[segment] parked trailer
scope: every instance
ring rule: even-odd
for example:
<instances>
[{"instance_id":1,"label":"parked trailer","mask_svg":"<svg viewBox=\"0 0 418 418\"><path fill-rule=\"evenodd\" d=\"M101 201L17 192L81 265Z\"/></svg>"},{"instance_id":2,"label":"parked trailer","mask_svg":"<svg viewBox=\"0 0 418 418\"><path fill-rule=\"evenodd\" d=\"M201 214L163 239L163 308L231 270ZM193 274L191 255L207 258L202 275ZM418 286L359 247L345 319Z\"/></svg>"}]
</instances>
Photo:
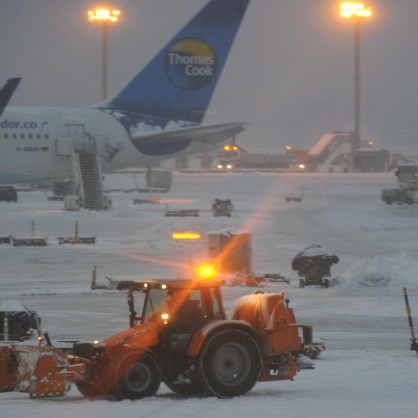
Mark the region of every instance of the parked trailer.
<instances>
[{"instance_id":1,"label":"parked trailer","mask_svg":"<svg viewBox=\"0 0 418 418\"><path fill-rule=\"evenodd\" d=\"M199 210L192 209L188 209L186 210L169 210L165 211L165 216L168 217L198 217L199 215Z\"/></svg>"},{"instance_id":2,"label":"parked trailer","mask_svg":"<svg viewBox=\"0 0 418 418\"><path fill-rule=\"evenodd\" d=\"M91 236L83 237L73 236L75 237L57 237L57 238L59 245L66 244L92 244L94 245L96 241L96 237L95 236Z\"/></svg>"}]
</instances>

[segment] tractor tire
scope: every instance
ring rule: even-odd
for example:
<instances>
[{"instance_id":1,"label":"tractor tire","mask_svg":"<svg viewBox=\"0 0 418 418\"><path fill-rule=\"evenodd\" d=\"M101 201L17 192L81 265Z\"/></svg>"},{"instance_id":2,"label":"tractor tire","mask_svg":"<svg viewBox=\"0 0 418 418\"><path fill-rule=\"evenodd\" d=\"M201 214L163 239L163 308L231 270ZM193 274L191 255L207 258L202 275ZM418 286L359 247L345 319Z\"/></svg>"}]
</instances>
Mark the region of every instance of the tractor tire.
<instances>
[{"instance_id":1,"label":"tractor tire","mask_svg":"<svg viewBox=\"0 0 418 418\"><path fill-rule=\"evenodd\" d=\"M113 393L118 400L126 399L134 400L153 395L158 391L161 380L161 369L156 359L150 353L143 353L140 355L130 356L121 362L116 373L116 384Z\"/></svg>"},{"instance_id":2,"label":"tractor tire","mask_svg":"<svg viewBox=\"0 0 418 418\"><path fill-rule=\"evenodd\" d=\"M198 380L201 386L205 388L206 393L222 398L228 398L245 394L252 389L256 382L258 381L261 369L261 353L257 341L245 331L234 329L228 329L221 332L217 333L206 342L199 357L198 366Z\"/></svg>"}]
</instances>

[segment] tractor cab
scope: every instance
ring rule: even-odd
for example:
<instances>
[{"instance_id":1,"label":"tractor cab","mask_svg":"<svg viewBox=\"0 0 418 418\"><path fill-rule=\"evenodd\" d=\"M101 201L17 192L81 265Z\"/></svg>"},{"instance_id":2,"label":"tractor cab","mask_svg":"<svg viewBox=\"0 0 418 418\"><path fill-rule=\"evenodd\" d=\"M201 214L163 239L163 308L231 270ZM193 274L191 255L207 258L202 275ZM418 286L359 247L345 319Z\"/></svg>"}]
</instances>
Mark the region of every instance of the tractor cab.
<instances>
[{"instance_id":1,"label":"tractor cab","mask_svg":"<svg viewBox=\"0 0 418 418\"><path fill-rule=\"evenodd\" d=\"M218 280L207 281L205 280L194 280L178 279L176 280L125 281L119 282L117 286L117 290L128 290L127 300L129 309L130 327L134 327L140 324L144 324L150 322L156 322L167 324L170 322L186 322L190 320L201 325L213 319L226 319L220 289L222 282ZM138 317L135 299L136 292L144 294L142 310L142 315Z\"/></svg>"}]
</instances>

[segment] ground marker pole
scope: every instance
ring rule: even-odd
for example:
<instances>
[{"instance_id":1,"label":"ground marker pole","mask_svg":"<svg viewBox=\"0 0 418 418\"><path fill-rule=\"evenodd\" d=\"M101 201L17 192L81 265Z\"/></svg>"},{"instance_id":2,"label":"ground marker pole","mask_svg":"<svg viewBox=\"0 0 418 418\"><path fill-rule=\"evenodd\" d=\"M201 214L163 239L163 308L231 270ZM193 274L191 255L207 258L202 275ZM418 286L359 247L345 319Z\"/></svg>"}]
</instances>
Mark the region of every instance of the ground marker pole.
<instances>
[{"instance_id":1,"label":"ground marker pole","mask_svg":"<svg viewBox=\"0 0 418 418\"><path fill-rule=\"evenodd\" d=\"M94 266L92 273L91 288L93 291L96 287L97 271L97 266Z\"/></svg>"},{"instance_id":2,"label":"ground marker pole","mask_svg":"<svg viewBox=\"0 0 418 418\"><path fill-rule=\"evenodd\" d=\"M75 221L74 236L74 243L78 243L80 242L78 234L78 221Z\"/></svg>"},{"instance_id":3,"label":"ground marker pole","mask_svg":"<svg viewBox=\"0 0 418 418\"><path fill-rule=\"evenodd\" d=\"M411 344L410 349L417 352L417 356L418 354L418 342L417 342L414 330L411 314L411 312L408 299L407 290L404 286L404 294L406 309L409 324L411 336Z\"/></svg>"}]
</instances>

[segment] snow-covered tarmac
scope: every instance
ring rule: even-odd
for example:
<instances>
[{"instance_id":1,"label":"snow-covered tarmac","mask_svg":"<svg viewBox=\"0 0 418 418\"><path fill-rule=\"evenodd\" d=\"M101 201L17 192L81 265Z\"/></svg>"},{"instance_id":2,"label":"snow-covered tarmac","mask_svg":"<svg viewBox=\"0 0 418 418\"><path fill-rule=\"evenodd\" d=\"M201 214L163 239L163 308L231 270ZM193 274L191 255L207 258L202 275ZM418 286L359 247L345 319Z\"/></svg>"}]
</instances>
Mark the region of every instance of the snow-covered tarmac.
<instances>
[{"instance_id":1,"label":"snow-covered tarmac","mask_svg":"<svg viewBox=\"0 0 418 418\"><path fill-rule=\"evenodd\" d=\"M135 193L111 192L114 209L107 212L65 212L61 202L49 202L42 191L20 192L18 204L0 202L0 236L30 237L33 220L35 235L49 239L46 247L16 247L0 244L0 304L6 300L17 299L36 310L42 319L44 329L55 339L100 339L128 326L126 296L116 291L90 290L91 272L96 265L98 284L106 284L106 275L116 279L161 277L170 278L189 276L189 257L196 261L207 257L207 233L225 228L249 231L252 235L254 272L259 273L279 273L291 280L290 284L272 283L262 286L265 290L285 292L295 310L298 322L313 325L315 340L324 339L327 349L316 362L315 370L300 371L294 382L259 383L248 395L228 400L209 398L182 398L173 394L163 385L155 397L133 402L84 399L74 386L64 399L30 400L26 393L0 393L0 414L2 418L30 416L35 417L134 417L221 417L238 416L338 418L367 417L412 417L416 415L416 395L418 388L418 357L409 347L410 336L403 298L403 287L407 287L413 316L418 325L418 206L387 206L380 199L381 189L395 184L394 174L343 174L339 175L243 173L175 173L172 191L152 197L160 197L162 203L134 205L132 199L151 197ZM337 254L341 261L331 268L336 284L328 289L314 287L298 288L298 276L291 268L292 257L311 244L320 244ZM57 236L72 236L77 221L80 236L97 236L96 245L58 245ZM236 209L231 217L213 217L210 208L214 198L230 198ZM170 233L180 229L192 229L201 233L203 238L197 243L173 242ZM106 176L106 188L131 189L134 183L131 174ZM227 311L237 296L252 292L254 288L226 285L223 290ZM180 218L163 216L166 209L198 209L200 216ZM286 201L285 197L302 191L304 196L302 203Z\"/></svg>"}]
</instances>

